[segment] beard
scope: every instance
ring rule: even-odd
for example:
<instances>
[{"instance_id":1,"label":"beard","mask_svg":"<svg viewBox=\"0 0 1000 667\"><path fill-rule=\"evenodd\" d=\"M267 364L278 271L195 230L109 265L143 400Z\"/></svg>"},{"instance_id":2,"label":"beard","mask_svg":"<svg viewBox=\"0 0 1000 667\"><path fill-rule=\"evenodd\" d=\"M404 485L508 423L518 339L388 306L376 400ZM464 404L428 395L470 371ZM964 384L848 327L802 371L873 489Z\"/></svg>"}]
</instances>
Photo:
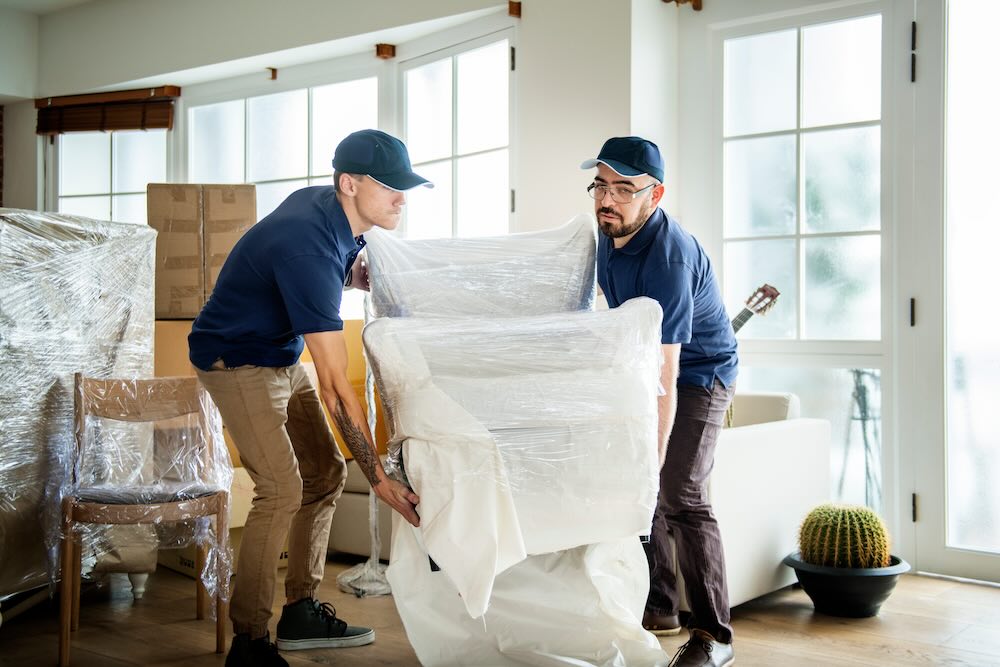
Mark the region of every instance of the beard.
<instances>
[{"instance_id":1,"label":"beard","mask_svg":"<svg viewBox=\"0 0 1000 667\"><path fill-rule=\"evenodd\" d=\"M597 210L597 215L606 214L616 217L621 223L616 225L598 219L598 225L601 232L610 239L625 237L635 233L643 226L650 216L652 212L652 205L646 204L639 210L634 219L628 222L626 222L620 213L608 207L603 207Z\"/></svg>"}]
</instances>

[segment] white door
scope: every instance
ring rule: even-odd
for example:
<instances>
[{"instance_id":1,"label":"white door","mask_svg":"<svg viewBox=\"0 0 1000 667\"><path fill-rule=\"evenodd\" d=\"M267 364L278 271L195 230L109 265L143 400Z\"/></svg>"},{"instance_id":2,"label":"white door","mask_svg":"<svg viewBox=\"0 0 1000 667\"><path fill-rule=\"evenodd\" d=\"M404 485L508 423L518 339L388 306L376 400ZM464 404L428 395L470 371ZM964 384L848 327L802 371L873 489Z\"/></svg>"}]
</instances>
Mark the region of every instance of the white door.
<instances>
[{"instance_id":1,"label":"white door","mask_svg":"<svg viewBox=\"0 0 1000 667\"><path fill-rule=\"evenodd\" d=\"M912 207L901 215L900 262L900 309L908 312L913 298L913 321L899 329L900 449L911 453L901 463L901 472L912 479L914 566L922 571L1000 582L1000 343L996 332L998 317L993 306L997 278L995 253L1000 244L997 192L1000 185L1000 102L996 74L999 63L993 31L1000 20L1000 4L993 0L916 0L916 79L912 84L912 182L904 182L901 191L912 193Z\"/></svg>"}]
</instances>

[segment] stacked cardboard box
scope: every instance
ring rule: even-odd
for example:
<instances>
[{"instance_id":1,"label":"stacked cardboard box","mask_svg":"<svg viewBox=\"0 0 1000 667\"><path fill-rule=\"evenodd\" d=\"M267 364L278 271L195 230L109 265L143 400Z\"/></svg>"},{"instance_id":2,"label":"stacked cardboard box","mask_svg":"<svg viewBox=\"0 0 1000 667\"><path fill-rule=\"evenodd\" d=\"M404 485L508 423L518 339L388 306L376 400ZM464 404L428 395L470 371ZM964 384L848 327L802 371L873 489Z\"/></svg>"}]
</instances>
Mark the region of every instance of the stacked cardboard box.
<instances>
[{"instance_id":1,"label":"stacked cardboard box","mask_svg":"<svg viewBox=\"0 0 1000 667\"><path fill-rule=\"evenodd\" d=\"M256 223L256 201L255 186L251 184L227 185L199 184L152 184L147 185L147 221L157 231L155 309L157 319L188 319L196 317L213 289L220 270L232 248L246 230Z\"/></svg>"}]
</instances>

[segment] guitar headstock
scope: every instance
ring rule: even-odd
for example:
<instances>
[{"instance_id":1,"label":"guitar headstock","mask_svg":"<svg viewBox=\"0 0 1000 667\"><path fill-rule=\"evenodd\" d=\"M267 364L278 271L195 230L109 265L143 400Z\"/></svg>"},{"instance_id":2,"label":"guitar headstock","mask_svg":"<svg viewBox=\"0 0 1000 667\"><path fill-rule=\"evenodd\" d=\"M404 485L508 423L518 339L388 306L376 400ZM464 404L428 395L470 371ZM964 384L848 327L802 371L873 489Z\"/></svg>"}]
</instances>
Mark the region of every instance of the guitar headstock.
<instances>
[{"instance_id":1,"label":"guitar headstock","mask_svg":"<svg viewBox=\"0 0 1000 667\"><path fill-rule=\"evenodd\" d=\"M763 284L746 300L746 307L753 313L759 315L765 315L767 311L773 307L780 293L777 289L768 284Z\"/></svg>"}]
</instances>

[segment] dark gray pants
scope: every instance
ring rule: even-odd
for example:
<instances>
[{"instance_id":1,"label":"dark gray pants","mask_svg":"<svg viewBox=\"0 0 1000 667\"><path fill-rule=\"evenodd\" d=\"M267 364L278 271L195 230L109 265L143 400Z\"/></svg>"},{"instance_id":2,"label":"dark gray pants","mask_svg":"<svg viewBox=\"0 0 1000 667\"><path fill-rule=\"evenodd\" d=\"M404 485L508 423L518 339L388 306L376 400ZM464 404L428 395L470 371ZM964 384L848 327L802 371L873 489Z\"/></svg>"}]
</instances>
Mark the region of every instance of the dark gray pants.
<instances>
[{"instance_id":1,"label":"dark gray pants","mask_svg":"<svg viewBox=\"0 0 1000 667\"><path fill-rule=\"evenodd\" d=\"M732 399L734 387L726 388L717 379L712 389L686 385L678 386L676 415L667 448L665 463L660 474L660 490L649 542L644 545L650 570L650 588L646 608L653 615L672 615L678 613L679 599L670 537L676 545L678 566L684 581L691 612L688 627L702 629L724 642L733 641L724 555L719 529L708 498L707 481L714 463L714 454L726 411Z\"/></svg>"}]
</instances>

